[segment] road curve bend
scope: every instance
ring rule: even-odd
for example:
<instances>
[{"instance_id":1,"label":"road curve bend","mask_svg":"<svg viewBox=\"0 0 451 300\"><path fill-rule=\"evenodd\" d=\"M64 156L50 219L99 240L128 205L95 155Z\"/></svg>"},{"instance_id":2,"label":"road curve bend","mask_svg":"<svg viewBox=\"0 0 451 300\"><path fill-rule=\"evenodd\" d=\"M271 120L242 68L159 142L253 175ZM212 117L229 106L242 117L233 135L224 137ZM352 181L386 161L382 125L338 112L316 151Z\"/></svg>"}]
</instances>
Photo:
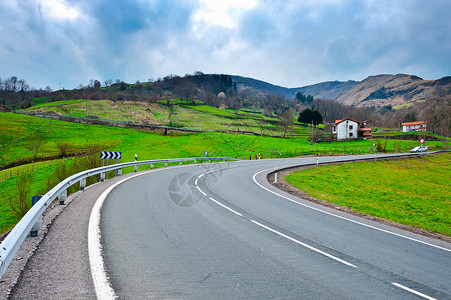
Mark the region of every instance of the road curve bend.
<instances>
[{"instance_id":1,"label":"road curve bend","mask_svg":"<svg viewBox=\"0 0 451 300\"><path fill-rule=\"evenodd\" d=\"M109 283L119 299L234 299L238 298L255 299L283 298L360 299L365 296L374 299L410 299L414 297L430 299L451 299L451 245L317 205L277 190L266 181L266 173L275 168L317 163L317 157L201 164L161 169L130 179L117 186L106 196L99 219L103 263ZM368 155L364 156L320 157L318 163L378 157L387 157L392 155Z\"/></svg>"}]
</instances>

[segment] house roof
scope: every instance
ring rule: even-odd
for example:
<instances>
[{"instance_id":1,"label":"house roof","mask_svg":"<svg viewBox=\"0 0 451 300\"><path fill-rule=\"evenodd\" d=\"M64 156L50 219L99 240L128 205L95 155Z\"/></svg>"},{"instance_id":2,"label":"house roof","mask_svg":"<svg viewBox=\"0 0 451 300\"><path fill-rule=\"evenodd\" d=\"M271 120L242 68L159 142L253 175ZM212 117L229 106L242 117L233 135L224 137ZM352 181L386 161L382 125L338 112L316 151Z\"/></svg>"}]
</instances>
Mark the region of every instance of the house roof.
<instances>
[{"instance_id":1,"label":"house roof","mask_svg":"<svg viewBox=\"0 0 451 300\"><path fill-rule=\"evenodd\" d=\"M427 124L427 122L425 121L418 121L416 122L410 122L402 123L403 127L405 125L407 126L412 125L416 125Z\"/></svg>"},{"instance_id":2,"label":"house roof","mask_svg":"<svg viewBox=\"0 0 451 300\"><path fill-rule=\"evenodd\" d=\"M340 120L336 120L334 126L336 126L340 123L347 120L353 121L360 124L362 122L358 121L348 118L345 119Z\"/></svg>"},{"instance_id":3,"label":"house roof","mask_svg":"<svg viewBox=\"0 0 451 300\"><path fill-rule=\"evenodd\" d=\"M369 128L360 128L359 131L370 131L373 129Z\"/></svg>"}]
</instances>

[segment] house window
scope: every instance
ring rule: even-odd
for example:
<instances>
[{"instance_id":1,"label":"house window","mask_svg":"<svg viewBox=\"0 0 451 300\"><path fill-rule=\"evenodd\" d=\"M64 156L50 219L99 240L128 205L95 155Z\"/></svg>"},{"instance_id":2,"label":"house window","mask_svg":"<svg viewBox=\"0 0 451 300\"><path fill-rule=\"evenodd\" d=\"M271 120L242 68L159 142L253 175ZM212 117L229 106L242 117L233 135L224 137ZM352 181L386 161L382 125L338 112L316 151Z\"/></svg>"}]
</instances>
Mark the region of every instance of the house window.
<instances>
[{"instance_id":1,"label":"house window","mask_svg":"<svg viewBox=\"0 0 451 300\"><path fill-rule=\"evenodd\" d=\"M349 125L349 129L352 130L353 129L353 125Z\"/></svg>"},{"instance_id":2,"label":"house window","mask_svg":"<svg viewBox=\"0 0 451 300\"><path fill-rule=\"evenodd\" d=\"M349 137L353 137L353 133L351 131L349 134ZM351 129L352 129L352 128L351 127Z\"/></svg>"}]
</instances>

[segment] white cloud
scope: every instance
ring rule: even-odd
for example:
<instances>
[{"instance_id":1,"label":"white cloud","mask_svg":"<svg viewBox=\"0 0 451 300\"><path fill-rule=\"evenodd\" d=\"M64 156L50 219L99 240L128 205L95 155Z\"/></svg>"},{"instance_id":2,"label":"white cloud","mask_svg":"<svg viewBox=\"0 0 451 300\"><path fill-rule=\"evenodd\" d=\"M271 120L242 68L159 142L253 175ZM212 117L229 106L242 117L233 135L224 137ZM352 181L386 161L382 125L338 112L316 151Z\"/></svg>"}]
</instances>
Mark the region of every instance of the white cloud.
<instances>
[{"instance_id":1,"label":"white cloud","mask_svg":"<svg viewBox=\"0 0 451 300\"><path fill-rule=\"evenodd\" d=\"M200 9L194 13L193 19L197 25L194 26L218 26L226 28L234 28L238 25L236 21L241 15L241 14L256 7L258 3L258 0L246 0L248 1L238 0L219 1L215 0L200 0Z\"/></svg>"},{"instance_id":2,"label":"white cloud","mask_svg":"<svg viewBox=\"0 0 451 300\"><path fill-rule=\"evenodd\" d=\"M56 20L73 20L80 16L80 11L76 8L71 6L64 0L41 0L41 8L43 13L46 17Z\"/></svg>"}]
</instances>

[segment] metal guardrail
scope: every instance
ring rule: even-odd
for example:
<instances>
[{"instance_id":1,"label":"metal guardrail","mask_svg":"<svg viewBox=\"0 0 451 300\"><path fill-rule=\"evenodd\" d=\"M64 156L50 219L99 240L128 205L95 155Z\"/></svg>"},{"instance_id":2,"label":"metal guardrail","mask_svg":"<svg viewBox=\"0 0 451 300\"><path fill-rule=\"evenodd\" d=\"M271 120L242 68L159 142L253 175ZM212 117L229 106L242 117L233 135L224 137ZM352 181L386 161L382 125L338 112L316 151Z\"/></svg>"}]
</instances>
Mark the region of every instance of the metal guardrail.
<instances>
[{"instance_id":1,"label":"metal guardrail","mask_svg":"<svg viewBox=\"0 0 451 300\"><path fill-rule=\"evenodd\" d=\"M62 181L43 196L25 215L16 225L0 245L0 278L3 276L18 250L34 225L39 218L49 205L60 195L65 195L69 187L89 177L111 171L122 169L122 168L161 163L194 161L195 164L198 161L202 161L223 160L221 161L232 160L236 161L240 159L224 157L197 157L193 158L164 159L156 160L137 161L101 167L81 172L71 176Z\"/></svg>"}]
</instances>

